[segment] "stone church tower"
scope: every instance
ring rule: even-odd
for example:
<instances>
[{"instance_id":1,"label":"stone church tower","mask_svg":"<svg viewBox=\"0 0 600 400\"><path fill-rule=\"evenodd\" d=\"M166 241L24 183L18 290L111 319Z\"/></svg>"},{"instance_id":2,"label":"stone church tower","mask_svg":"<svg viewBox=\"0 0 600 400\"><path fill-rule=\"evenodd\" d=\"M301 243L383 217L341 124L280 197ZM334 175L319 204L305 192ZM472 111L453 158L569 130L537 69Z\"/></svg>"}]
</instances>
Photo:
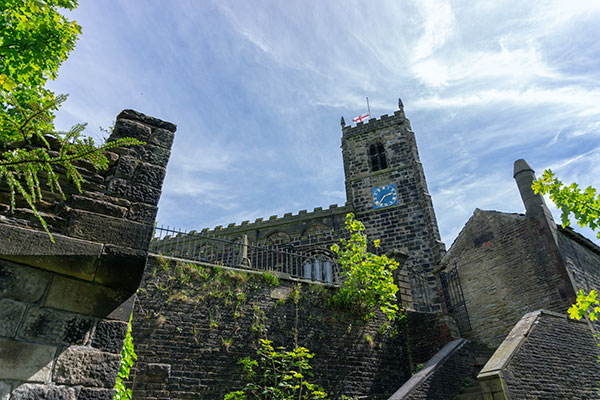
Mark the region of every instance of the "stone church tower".
<instances>
[{"instance_id":1,"label":"stone church tower","mask_svg":"<svg viewBox=\"0 0 600 400\"><path fill-rule=\"evenodd\" d=\"M384 115L379 119L372 119L365 123L359 123L355 126L346 126L342 118L342 146L347 200L352 206L357 218L364 223L370 241L380 238L383 251L399 258L407 257L404 264L409 271L429 276L445 251L441 241L430 194L428 190L422 165L419 158L415 135L405 114L401 100L399 100L399 109L392 116Z\"/></svg>"}]
</instances>

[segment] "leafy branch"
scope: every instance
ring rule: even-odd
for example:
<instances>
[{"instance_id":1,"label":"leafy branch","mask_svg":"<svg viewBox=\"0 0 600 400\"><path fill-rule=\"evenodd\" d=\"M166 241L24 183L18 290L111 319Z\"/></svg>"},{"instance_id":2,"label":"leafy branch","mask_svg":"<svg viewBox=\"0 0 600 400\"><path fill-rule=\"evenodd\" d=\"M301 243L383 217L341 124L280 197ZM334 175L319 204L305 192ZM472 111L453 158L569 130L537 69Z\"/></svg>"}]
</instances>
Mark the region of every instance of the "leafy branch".
<instances>
[{"instance_id":1,"label":"leafy branch","mask_svg":"<svg viewBox=\"0 0 600 400\"><path fill-rule=\"evenodd\" d=\"M556 177L552 171L548 169L543 173L542 177L535 181L532 186L535 193L548 194L552 200L561 211L561 221L563 226L570 226L569 218L572 214L580 227L588 227L596 231L600 225L600 199L595 188L589 186L582 191L577 183L573 183L569 185L565 185ZM600 240L600 231L597 236Z\"/></svg>"}]
</instances>

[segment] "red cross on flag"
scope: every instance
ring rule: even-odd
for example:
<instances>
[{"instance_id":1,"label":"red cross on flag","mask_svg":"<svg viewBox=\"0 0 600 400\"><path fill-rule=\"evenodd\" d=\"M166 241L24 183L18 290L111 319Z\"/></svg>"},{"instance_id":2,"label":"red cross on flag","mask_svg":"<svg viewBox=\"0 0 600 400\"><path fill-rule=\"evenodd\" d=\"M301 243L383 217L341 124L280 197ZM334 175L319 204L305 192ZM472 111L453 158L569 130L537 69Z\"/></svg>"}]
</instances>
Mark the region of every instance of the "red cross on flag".
<instances>
[{"instance_id":1,"label":"red cross on flag","mask_svg":"<svg viewBox=\"0 0 600 400\"><path fill-rule=\"evenodd\" d=\"M370 116L370 114L369 113L353 118L353 120L352 121L357 123L360 122L364 122L362 121Z\"/></svg>"}]
</instances>

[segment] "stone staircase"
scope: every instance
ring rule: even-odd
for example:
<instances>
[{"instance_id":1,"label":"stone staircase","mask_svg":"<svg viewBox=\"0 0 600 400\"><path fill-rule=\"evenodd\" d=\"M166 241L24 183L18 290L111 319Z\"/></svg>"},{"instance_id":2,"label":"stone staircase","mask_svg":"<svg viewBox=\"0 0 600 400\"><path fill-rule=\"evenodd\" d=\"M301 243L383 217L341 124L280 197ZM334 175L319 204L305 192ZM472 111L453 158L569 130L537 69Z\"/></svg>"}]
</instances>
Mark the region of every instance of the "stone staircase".
<instances>
[{"instance_id":1,"label":"stone staircase","mask_svg":"<svg viewBox=\"0 0 600 400\"><path fill-rule=\"evenodd\" d=\"M461 391L461 393L453 397L453 400L483 400L482 390L478 381L477 380L477 375L495 351L476 343L471 344L475 356L474 367L474 372L472 376L466 378Z\"/></svg>"}]
</instances>

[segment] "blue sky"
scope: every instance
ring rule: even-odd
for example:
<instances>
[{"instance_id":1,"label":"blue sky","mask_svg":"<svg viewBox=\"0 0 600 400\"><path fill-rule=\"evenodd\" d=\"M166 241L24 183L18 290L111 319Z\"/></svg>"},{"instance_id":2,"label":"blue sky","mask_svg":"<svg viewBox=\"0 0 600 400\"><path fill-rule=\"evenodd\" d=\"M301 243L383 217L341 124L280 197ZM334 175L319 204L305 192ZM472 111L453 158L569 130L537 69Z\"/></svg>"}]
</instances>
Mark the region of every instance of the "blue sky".
<instances>
[{"instance_id":1,"label":"blue sky","mask_svg":"<svg viewBox=\"0 0 600 400\"><path fill-rule=\"evenodd\" d=\"M49 85L54 91L71 95L57 116L57 128L66 129L75 123L88 122L88 135L100 136L98 126L109 126L121 109L130 108L176 123L178 128L160 204L158 223L190 230L345 203L339 121L366 112L365 96L369 97L373 117L393 113L401 96L416 137L443 239L448 247L476 208L522 213L524 209L512 177L513 160L524 157L538 174L550 167L565 181L600 187L600 2L582 1L372 1L316 1L104 0L82 2L71 15L84 29L76 48L61 68L59 78ZM589 238L596 236L589 231L580 230Z\"/></svg>"}]
</instances>

